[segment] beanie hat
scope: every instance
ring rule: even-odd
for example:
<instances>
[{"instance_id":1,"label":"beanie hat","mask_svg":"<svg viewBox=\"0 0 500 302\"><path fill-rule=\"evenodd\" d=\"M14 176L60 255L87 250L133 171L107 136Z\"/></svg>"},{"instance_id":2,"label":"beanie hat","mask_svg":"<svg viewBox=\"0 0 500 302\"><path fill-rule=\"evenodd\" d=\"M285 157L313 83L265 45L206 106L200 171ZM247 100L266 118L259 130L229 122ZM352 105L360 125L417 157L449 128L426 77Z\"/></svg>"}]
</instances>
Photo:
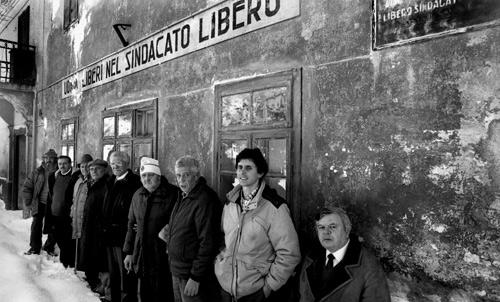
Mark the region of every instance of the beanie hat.
<instances>
[{"instance_id":1,"label":"beanie hat","mask_svg":"<svg viewBox=\"0 0 500 302\"><path fill-rule=\"evenodd\" d=\"M83 154L80 160L80 163L88 163L92 161L93 160L92 156L88 154L84 154L84 156Z\"/></svg>"},{"instance_id":2,"label":"beanie hat","mask_svg":"<svg viewBox=\"0 0 500 302\"><path fill-rule=\"evenodd\" d=\"M43 155L50 158L56 158L58 156L54 149L50 149Z\"/></svg>"},{"instance_id":3,"label":"beanie hat","mask_svg":"<svg viewBox=\"0 0 500 302\"><path fill-rule=\"evenodd\" d=\"M158 175L161 176L161 173L159 165L159 161L155 159L147 157L143 157L141 160L140 174L149 173L153 173Z\"/></svg>"}]
</instances>

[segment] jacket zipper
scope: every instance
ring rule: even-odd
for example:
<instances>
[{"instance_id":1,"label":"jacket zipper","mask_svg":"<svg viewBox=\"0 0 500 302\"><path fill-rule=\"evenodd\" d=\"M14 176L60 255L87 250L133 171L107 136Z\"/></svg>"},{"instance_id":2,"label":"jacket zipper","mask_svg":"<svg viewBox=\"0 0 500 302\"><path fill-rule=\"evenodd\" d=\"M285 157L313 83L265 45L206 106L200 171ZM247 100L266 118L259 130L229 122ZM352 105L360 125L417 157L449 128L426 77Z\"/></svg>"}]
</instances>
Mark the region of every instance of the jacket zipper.
<instances>
[{"instance_id":1,"label":"jacket zipper","mask_svg":"<svg viewBox=\"0 0 500 302\"><path fill-rule=\"evenodd\" d=\"M232 279L231 285L233 294L233 301L236 301L237 297L237 289L238 269L238 265L236 260L236 256L237 248L239 247L239 243L241 239L242 227L242 225L245 213L240 213L240 209L238 205L239 204L235 204L237 213L239 216L238 231L237 235L233 249L233 253L232 266L233 270Z\"/></svg>"}]
</instances>

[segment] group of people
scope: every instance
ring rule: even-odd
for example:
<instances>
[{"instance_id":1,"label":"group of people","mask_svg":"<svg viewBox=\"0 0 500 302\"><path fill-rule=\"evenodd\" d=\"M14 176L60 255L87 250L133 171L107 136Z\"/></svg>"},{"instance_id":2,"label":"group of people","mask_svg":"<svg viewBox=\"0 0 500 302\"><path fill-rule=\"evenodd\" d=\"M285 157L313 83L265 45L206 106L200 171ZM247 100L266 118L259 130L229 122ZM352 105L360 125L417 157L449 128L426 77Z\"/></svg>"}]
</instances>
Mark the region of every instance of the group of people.
<instances>
[{"instance_id":1,"label":"group of people","mask_svg":"<svg viewBox=\"0 0 500 302\"><path fill-rule=\"evenodd\" d=\"M130 156L118 150L110 154L109 162L84 154L76 169L72 169L71 158L58 155L51 148L42 158L42 164L27 178L23 189L25 206L30 209L33 217L29 249L26 254L39 254L42 249L53 255L55 244L59 247L60 262L65 266L85 273L85 278L92 290L99 292L112 302L141 301L209 302L214 301L230 302L291 301L309 302L318 301L390 301L386 280L378 260L361 245L355 236L350 235L351 223L345 211L336 207L329 207L322 210L315 219L318 244L302 258L297 234L286 201L264 181L269 166L259 149L245 149L237 155L235 164L237 184L222 201L200 173L200 162L192 156L183 156L175 162L176 185L170 183L162 174L158 160L147 157L141 157L139 175L130 170ZM42 232L49 235L42 248Z\"/></svg>"}]
</instances>

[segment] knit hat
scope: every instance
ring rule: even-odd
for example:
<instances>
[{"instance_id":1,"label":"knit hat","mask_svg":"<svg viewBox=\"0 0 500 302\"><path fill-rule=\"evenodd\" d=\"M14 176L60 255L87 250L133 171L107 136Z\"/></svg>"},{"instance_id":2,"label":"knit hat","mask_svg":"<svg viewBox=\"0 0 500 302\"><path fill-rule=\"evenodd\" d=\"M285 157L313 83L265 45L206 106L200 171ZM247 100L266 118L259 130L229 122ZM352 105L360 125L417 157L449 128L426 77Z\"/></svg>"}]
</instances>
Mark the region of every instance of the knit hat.
<instances>
[{"instance_id":1,"label":"knit hat","mask_svg":"<svg viewBox=\"0 0 500 302\"><path fill-rule=\"evenodd\" d=\"M80 160L80 164L83 163L88 163L92 161L93 161L93 159L91 155L89 154L86 154L82 155L82 156Z\"/></svg>"},{"instance_id":2,"label":"knit hat","mask_svg":"<svg viewBox=\"0 0 500 302\"><path fill-rule=\"evenodd\" d=\"M159 165L159 161L155 159L147 157L143 157L141 160L140 174L149 173L153 173L158 175L161 176L161 173Z\"/></svg>"},{"instance_id":3,"label":"knit hat","mask_svg":"<svg viewBox=\"0 0 500 302\"><path fill-rule=\"evenodd\" d=\"M88 167L95 166L101 166L105 168L109 167L108 166L108 163L105 161L101 159L96 159L92 161L88 164Z\"/></svg>"},{"instance_id":4,"label":"knit hat","mask_svg":"<svg viewBox=\"0 0 500 302\"><path fill-rule=\"evenodd\" d=\"M54 149L50 149L43 155L46 157L53 158L57 158L58 156Z\"/></svg>"}]
</instances>

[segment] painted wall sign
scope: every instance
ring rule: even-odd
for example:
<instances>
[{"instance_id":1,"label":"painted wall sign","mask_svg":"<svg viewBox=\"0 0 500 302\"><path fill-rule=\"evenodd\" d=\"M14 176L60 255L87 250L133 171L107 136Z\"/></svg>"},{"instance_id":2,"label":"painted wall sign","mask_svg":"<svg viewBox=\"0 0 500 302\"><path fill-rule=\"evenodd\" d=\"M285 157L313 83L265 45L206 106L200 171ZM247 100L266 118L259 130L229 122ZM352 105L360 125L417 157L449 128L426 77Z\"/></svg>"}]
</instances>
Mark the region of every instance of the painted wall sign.
<instances>
[{"instance_id":1,"label":"painted wall sign","mask_svg":"<svg viewBox=\"0 0 500 302\"><path fill-rule=\"evenodd\" d=\"M452 31L456 29L479 24L493 22L500 19L500 0L375 0L374 24L375 30L374 48L381 48L398 44L408 41L418 40L429 36Z\"/></svg>"},{"instance_id":2,"label":"painted wall sign","mask_svg":"<svg viewBox=\"0 0 500 302\"><path fill-rule=\"evenodd\" d=\"M295 17L300 15L300 0L228 0L204 10L175 24L169 26L123 49L81 69L75 73L63 79L62 84L62 98L64 98L120 78L147 68L236 37Z\"/></svg>"}]
</instances>

